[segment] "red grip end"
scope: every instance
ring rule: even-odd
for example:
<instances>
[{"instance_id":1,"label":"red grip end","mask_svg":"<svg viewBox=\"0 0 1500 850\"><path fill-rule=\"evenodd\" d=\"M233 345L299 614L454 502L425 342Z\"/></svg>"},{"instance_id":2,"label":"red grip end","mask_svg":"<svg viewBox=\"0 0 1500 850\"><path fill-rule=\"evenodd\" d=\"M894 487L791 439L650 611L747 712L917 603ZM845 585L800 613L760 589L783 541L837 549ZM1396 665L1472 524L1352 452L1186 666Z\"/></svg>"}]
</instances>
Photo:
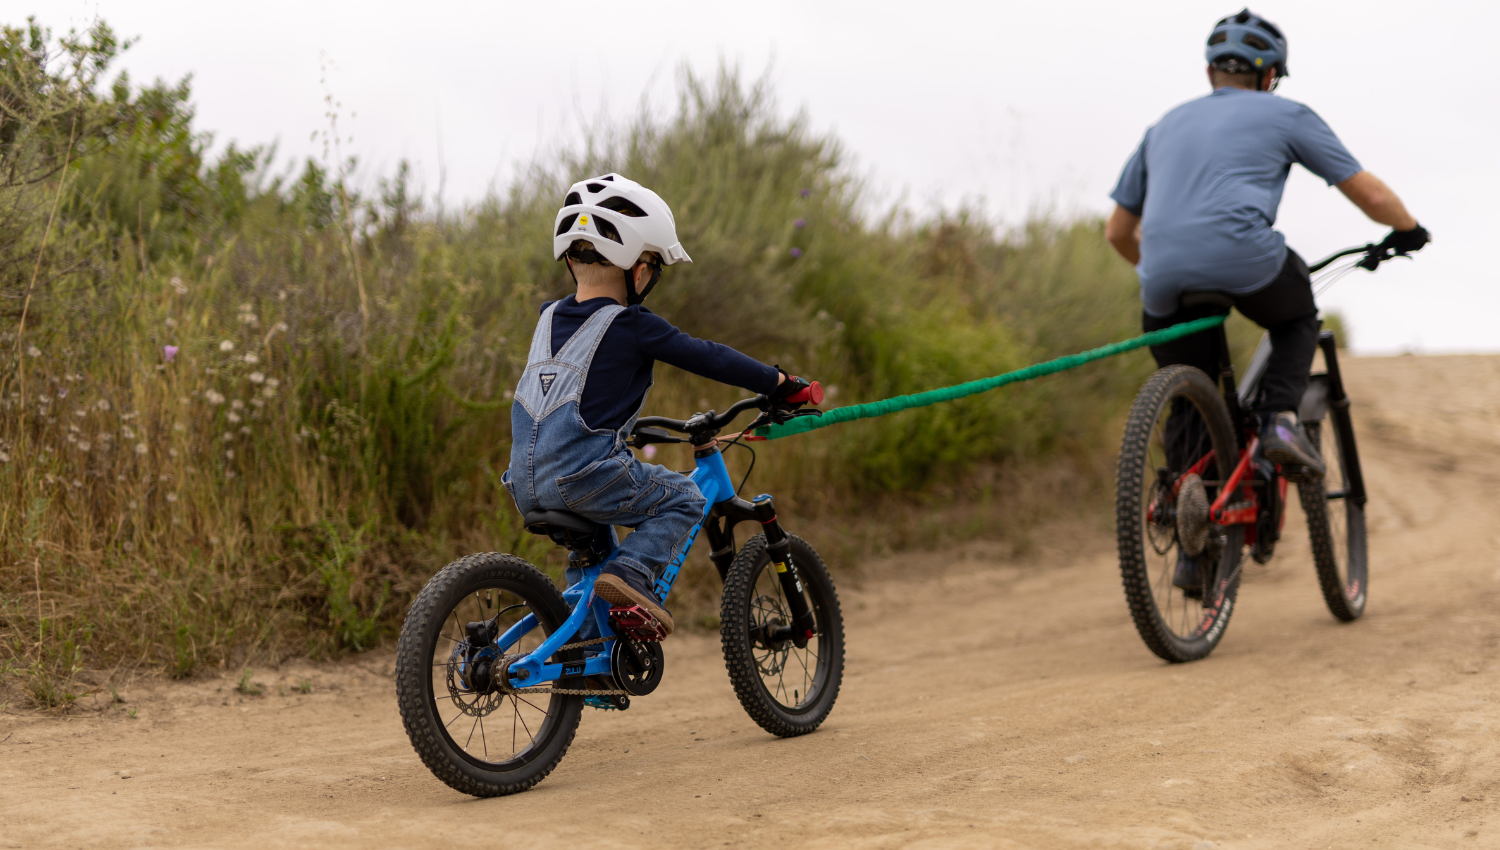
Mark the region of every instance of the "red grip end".
<instances>
[{"instance_id":1,"label":"red grip end","mask_svg":"<svg viewBox=\"0 0 1500 850\"><path fill-rule=\"evenodd\" d=\"M819 406L824 400L824 390L820 382L814 381L808 386L786 397L786 401L793 403L806 403Z\"/></svg>"}]
</instances>

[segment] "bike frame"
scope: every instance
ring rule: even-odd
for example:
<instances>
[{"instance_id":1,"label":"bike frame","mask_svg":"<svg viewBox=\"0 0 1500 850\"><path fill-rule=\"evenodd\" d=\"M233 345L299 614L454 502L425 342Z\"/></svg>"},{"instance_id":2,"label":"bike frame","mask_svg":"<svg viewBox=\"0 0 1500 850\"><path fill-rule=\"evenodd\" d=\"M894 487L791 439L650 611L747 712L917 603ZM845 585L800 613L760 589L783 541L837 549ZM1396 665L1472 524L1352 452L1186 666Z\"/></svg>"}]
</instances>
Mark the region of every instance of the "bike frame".
<instances>
[{"instance_id":1,"label":"bike frame","mask_svg":"<svg viewBox=\"0 0 1500 850\"><path fill-rule=\"evenodd\" d=\"M771 639L791 640L801 647L815 634L814 617L807 604L790 555L790 539L778 523L772 497L763 493L750 502L738 497L720 449L716 446L695 451L695 469L688 477L707 500L703 519L693 526L681 551L668 563L654 590L659 601L665 602L700 531L707 525L713 550L711 557L722 579L735 555L733 526L741 521L754 520L765 530L769 551L795 623L781 628ZM563 596L572 611L567 620L537 648L509 666L511 688L533 687L564 678L610 674L616 633L610 623L610 605L593 591L603 566L619 552L617 543L605 552L590 552L580 580L565 590ZM582 662L554 663L546 662L577 635L590 615L594 617L607 648ZM496 640L497 651L502 654L538 625L535 615L529 613Z\"/></svg>"},{"instance_id":2,"label":"bike frame","mask_svg":"<svg viewBox=\"0 0 1500 850\"><path fill-rule=\"evenodd\" d=\"M1263 508L1273 511L1274 531L1278 533L1285 521L1284 509L1287 483L1278 466L1271 480L1257 477L1253 461L1260 443L1244 412L1257 391L1269 360L1270 350L1269 337L1263 337L1247 368L1245 384L1236 387L1234 372L1229 356L1227 334L1222 325L1215 330L1219 338L1223 366L1220 377L1225 400L1234 423L1240 447L1238 463L1219 491L1210 509L1210 520L1217 525L1246 525L1246 544L1255 545L1260 529ZM1331 331L1322 330L1317 344L1324 354L1325 371L1311 374L1299 410L1299 421L1316 422L1331 416L1337 420L1341 454L1349 481L1348 490L1330 493L1328 498L1348 498L1363 506L1366 497L1350 415L1350 401L1343 386L1335 337ZM1275 498L1262 501L1260 490L1269 492L1274 485ZM1193 466L1193 472L1206 467L1211 454Z\"/></svg>"}]
</instances>

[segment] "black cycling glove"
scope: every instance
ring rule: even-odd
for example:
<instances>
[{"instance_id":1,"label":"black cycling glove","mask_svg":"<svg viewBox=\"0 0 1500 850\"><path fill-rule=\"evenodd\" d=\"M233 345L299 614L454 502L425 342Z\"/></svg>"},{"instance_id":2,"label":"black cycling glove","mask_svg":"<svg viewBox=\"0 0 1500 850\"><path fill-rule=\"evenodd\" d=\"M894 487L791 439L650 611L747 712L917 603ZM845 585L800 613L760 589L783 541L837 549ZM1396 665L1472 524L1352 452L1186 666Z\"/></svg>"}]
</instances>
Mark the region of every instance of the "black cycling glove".
<instances>
[{"instance_id":1,"label":"black cycling glove","mask_svg":"<svg viewBox=\"0 0 1500 850\"><path fill-rule=\"evenodd\" d=\"M1432 240L1429 233L1422 225L1418 224L1413 228L1405 231L1392 230L1380 244L1378 248L1393 250L1398 256L1416 252Z\"/></svg>"},{"instance_id":2,"label":"black cycling glove","mask_svg":"<svg viewBox=\"0 0 1500 850\"><path fill-rule=\"evenodd\" d=\"M785 379L767 396L771 403L780 408L795 408L808 403L815 405L822 403L823 393L821 385L789 374L777 366L778 371Z\"/></svg>"}]
</instances>

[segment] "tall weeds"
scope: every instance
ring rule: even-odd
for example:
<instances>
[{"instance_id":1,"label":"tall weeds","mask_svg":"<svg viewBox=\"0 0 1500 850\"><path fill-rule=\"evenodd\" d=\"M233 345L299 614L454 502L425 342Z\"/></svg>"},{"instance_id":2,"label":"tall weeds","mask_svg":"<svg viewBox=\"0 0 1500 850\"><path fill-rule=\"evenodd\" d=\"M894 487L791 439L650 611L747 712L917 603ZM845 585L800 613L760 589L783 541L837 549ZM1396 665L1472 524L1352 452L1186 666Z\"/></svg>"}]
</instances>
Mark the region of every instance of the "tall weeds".
<instances>
[{"instance_id":1,"label":"tall weeds","mask_svg":"<svg viewBox=\"0 0 1500 850\"><path fill-rule=\"evenodd\" d=\"M671 268L651 307L685 329L825 381L833 404L853 403L982 377L1136 333L1138 308L1132 271L1108 253L1099 221L1038 220L1007 234L973 213L872 221L838 142L779 112L768 88L723 70L711 79L684 73L675 114L605 129L595 146L538 162L506 191L452 215L425 210L403 166L363 194L345 180L354 164L310 161L278 174L270 150L235 148L209 159L207 137L193 127L188 84L101 84L120 46L105 26L59 42L35 25L4 31L0 92L0 295L7 324L0 355L0 666L38 705L61 706L115 669L158 669L176 677L254 657L367 649L392 632L413 592L448 559L471 550L510 550L556 571L560 556L523 532L497 478L509 462L509 392L519 375L540 303L570 291L568 273L550 257L550 225L568 182L614 169L657 189L672 205L694 264ZM1016 472L1066 460L1078 493L1099 484L1119 414L1149 367L1139 354L1010 390L765 445L750 488L774 492L811 537L836 537L845 563L872 546L919 543L935 526L891 536L867 518L921 505L996 505L995 513L969 512L965 534L1010 529L1000 514L1039 492ZM673 416L730 403L741 391L661 368L649 408ZM685 469L690 459L667 450L659 457Z\"/></svg>"}]
</instances>

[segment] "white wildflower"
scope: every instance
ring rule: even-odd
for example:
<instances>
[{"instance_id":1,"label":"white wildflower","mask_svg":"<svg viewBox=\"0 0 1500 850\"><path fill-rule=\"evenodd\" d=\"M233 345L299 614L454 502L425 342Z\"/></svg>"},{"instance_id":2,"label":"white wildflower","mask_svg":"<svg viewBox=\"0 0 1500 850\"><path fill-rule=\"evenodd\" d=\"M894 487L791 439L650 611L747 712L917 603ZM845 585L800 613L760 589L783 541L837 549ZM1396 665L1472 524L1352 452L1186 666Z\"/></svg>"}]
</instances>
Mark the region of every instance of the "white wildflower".
<instances>
[{"instance_id":1,"label":"white wildflower","mask_svg":"<svg viewBox=\"0 0 1500 850\"><path fill-rule=\"evenodd\" d=\"M224 403L225 397L220 393L211 389L204 392L204 398L212 405L218 405Z\"/></svg>"},{"instance_id":2,"label":"white wildflower","mask_svg":"<svg viewBox=\"0 0 1500 850\"><path fill-rule=\"evenodd\" d=\"M247 376L249 381L255 384L261 384L265 382L265 377L263 373L259 372L252 372Z\"/></svg>"},{"instance_id":3,"label":"white wildflower","mask_svg":"<svg viewBox=\"0 0 1500 850\"><path fill-rule=\"evenodd\" d=\"M27 349L28 356L35 358L41 356L41 350L34 345L30 345Z\"/></svg>"},{"instance_id":4,"label":"white wildflower","mask_svg":"<svg viewBox=\"0 0 1500 850\"><path fill-rule=\"evenodd\" d=\"M139 455L144 455L148 453L148 448L145 443L137 443L134 448L134 452Z\"/></svg>"},{"instance_id":5,"label":"white wildflower","mask_svg":"<svg viewBox=\"0 0 1500 850\"><path fill-rule=\"evenodd\" d=\"M175 503L178 498L176 492L168 492L165 497L167 502L171 503Z\"/></svg>"},{"instance_id":6,"label":"white wildflower","mask_svg":"<svg viewBox=\"0 0 1500 850\"><path fill-rule=\"evenodd\" d=\"M256 398L252 398L250 402L251 405L258 410L264 407L265 403L264 399Z\"/></svg>"},{"instance_id":7,"label":"white wildflower","mask_svg":"<svg viewBox=\"0 0 1500 850\"><path fill-rule=\"evenodd\" d=\"M122 437L126 439L135 439L135 432L128 426L123 426L121 430Z\"/></svg>"},{"instance_id":8,"label":"white wildflower","mask_svg":"<svg viewBox=\"0 0 1500 850\"><path fill-rule=\"evenodd\" d=\"M233 432L227 432L222 435L222 440L225 442L232 442L235 436Z\"/></svg>"},{"instance_id":9,"label":"white wildflower","mask_svg":"<svg viewBox=\"0 0 1500 850\"><path fill-rule=\"evenodd\" d=\"M237 399L231 402L231 409L235 410L239 410L243 409L245 405L242 400Z\"/></svg>"},{"instance_id":10,"label":"white wildflower","mask_svg":"<svg viewBox=\"0 0 1500 850\"><path fill-rule=\"evenodd\" d=\"M238 310L242 313L251 312L253 309L253 305L247 302L239 304Z\"/></svg>"},{"instance_id":11,"label":"white wildflower","mask_svg":"<svg viewBox=\"0 0 1500 850\"><path fill-rule=\"evenodd\" d=\"M286 322L282 321L277 323L274 327L275 330L283 333L288 331L289 327Z\"/></svg>"},{"instance_id":12,"label":"white wildflower","mask_svg":"<svg viewBox=\"0 0 1500 850\"><path fill-rule=\"evenodd\" d=\"M80 451L87 452L91 450L91 444L87 441L80 441L76 444Z\"/></svg>"},{"instance_id":13,"label":"white wildflower","mask_svg":"<svg viewBox=\"0 0 1500 850\"><path fill-rule=\"evenodd\" d=\"M178 451L174 448L168 448L168 455L173 458L176 458L178 455Z\"/></svg>"},{"instance_id":14,"label":"white wildflower","mask_svg":"<svg viewBox=\"0 0 1500 850\"><path fill-rule=\"evenodd\" d=\"M87 410L83 408L74 410L75 417L83 417L87 415Z\"/></svg>"},{"instance_id":15,"label":"white wildflower","mask_svg":"<svg viewBox=\"0 0 1500 850\"><path fill-rule=\"evenodd\" d=\"M78 488L82 486L82 482L76 478L71 481L71 486L74 488Z\"/></svg>"},{"instance_id":16,"label":"white wildflower","mask_svg":"<svg viewBox=\"0 0 1500 850\"><path fill-rule=\"evenodd\" d=\"M267 387L271 388L275 388L279 387L280 383L279 379L273 377L269 377L266 381Z\"/></svg>"},{"instance_id":17,"label":"white wildflower","mask_svg":"<svg viewBox=\"0 0 1500 850\"><path fill-rule=\"evenodd\" d=\"M232 412L227 415L228 421L232 423L237 423L241 421L241 417L236 413Z\"/></svg>"},{"instance_id":18,"label":"white wildflower","mask_svg":"<svg viewBox=\"0 0 1500 850\"><path fill-rule=\"evenodd\" d=\"M183 423L179 422L173 425L173 430L177 432L182 433L186 431L186 427Z\"/></svg>"},{"instance_id":19,"label":"white wildflower","mask_svg":"<svg viewBox=\"0 0 1500 850\"><path fill-rule=\"evenodd\" d=\"M104 411L108 411L111 405L109 401L105 399L100 399L95 403L95 407L99 410Z\"/></svg>"},{"instance_id":20,"label":"white wildflower","mask_svg":"<svg viewBox=\"0 0 1500 850\"><path fill-rule=\"evenodd\" d=\"M219 345L219 349L223 352L227 352L231 351L235 348L235 344L229 340L223 340Z\"/></svg>"},{"instance_id":21,"label":"white wildflower","mask_svg":"<svg viewBox=\"0 0 1500 850\"><path fill-rule=\"evenodd\" d=\"M211 545L216 546L220 545L221 541L217 536L210 536L209 541Z\"/></svg>"},{"instance_id":22,"label":"white wildflower","mask_svg":"<svg viewBox=\"0 0 1500 850\"><path fill-rule=\"evenodd\" d=\"M165 326L169 328L173 328L177 326L177 323L175 319L171 317L167 317L164 321Z\"/></svg>"},{"instance_id":23,"label":"white wildflower","mask_svg":"<svg viewBox=\"0 0 1500 850\"><path fill-rule=\"evenodd\" d=\"M226 458L230 460L234 459L235 453L233 449L228 449L225 454Z\"/></svg>"},{"instance_id":24,"label":"white wildflower","mask_svg":"<svg viewBox=\"0 0 1500 850\"><path fill-rule=\"evenodd\" d=\"M242 356L244 362L250 365L256 365L259 361L259 356L252 352L249 352Z\"/></svg>"},{"instance_id":25,"label":"white wildflower","mask_svg":"<svg viewBox=\"0 0 1500 850\"><path fill-rule=\"evenodd\" d=\"M0 463L6 463L10 462L10 455L6 452L0 449Z\"/></svg>"},{"instance_id":26,"label":"white wildflower","mask_svg":"<svg viewBox=\"0 0 1500 850\"><path fill-rule=\"evenodd\" d=\"M184 295L188 292L188 288L183 282L181 278L175 276L170 280L170 284L179 296Z\"/></svg>"},{"instance_id":27,"label":"white wildflower","mask_svg":"<svg viewBox=\"0 0 1500 850\"><path fill-rule=\"evenodd\" d=\"M122 545L122 549L128 552L133 551L135 547L133 542L126 541Z\"/></svg>"},{"instance_id":28,"label":"white wildflower","mask_svg":"<svg viewBox=\"0 0 1500 850\"><path fill-rule=\"evenodd\" d=\"M248 426L241 426L240 433L244 435L249 435L252 433L252 429Z\"/></svg>"},{"instance_id":29,"label":"white wildflower","mask_svg":"<svg viewBox=\"0 0 1500 850\"><path fill-rule=\"evenodd\" d=\"M133 500L128 502L128 508L132 510L136 510L139 506L137 501Z\"/></svg>"}]
</instances>

